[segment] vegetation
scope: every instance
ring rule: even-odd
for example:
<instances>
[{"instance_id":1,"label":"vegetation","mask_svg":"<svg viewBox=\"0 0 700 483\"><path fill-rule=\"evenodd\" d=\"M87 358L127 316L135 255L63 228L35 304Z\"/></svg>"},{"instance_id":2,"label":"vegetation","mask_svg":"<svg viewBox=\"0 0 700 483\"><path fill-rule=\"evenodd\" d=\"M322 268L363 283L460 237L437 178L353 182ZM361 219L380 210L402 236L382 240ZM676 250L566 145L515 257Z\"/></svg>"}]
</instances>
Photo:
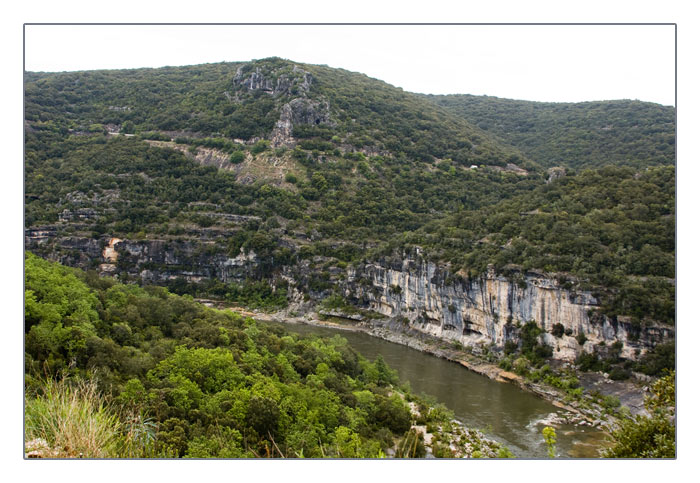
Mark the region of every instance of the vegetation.
<instances>
[{"instance_id":1,"label":"vegetation","mask_svg":"<svg viewBox=\"0 0 700 483\"><path fill-rule=\"evenodd\" d=\"M397 376L379 356L373 363L360 356L339 335L330 339L302 338L227 311L212 310L195 303L190 297L172 295L161 287L127 285L57 265L27 253L26 258L26 330L25 354L28 448L41 440L43 457L217 457L224 458L267 457L383 457L387 449L410 437L413 417L406 400L417 401L428 409L421 399L399 388ZM431 421L447 425L450 413L430 410ZM403 456L419 457L423 454L415 447Z\"/></svg>"},{"instance_id":2,"label":"vegetation","mask_svg":"<svg viewBox=\"0 0 700 483\"><path fill-rule=\"evenodd\" d=\"M548 457L551 458L556 458L556 433L555 429L547 425L542 431L543 438L545 443L547 447Z\"/></svg>"},{"instance_id":3,"label":"vegetation","mask_svg":"<svg viewBox=\"0 0 700 483\"><path fill-rule=\"evenodd\" d=\"M25 438L27 442L27 452L34 452L38 457L77 458L113 458L170 457L167 452L156 453L154 444L155 440L155 426L153 421L138 414L121 414L121 410L107 403L98 390L95 382L91 380L52 379L41 380L39 393L33 396L27 395L25 407Z\"/></svg>"},{"instance_id":4,"label":"vegetation","mask_svg":"<svg viewBox=\"0 0 700 483\"><path fill-rule=\"evenodd\" d=\"M675 111L673 107L644 102L627 100L572 103L551 103L514 100L485 96L459 95L431 95L426 98L467 120L502 141L517 148L531 159L544 166L563 166L577 169L602 167L610 164L631 166L638 169L658 165L673 165L675 161Z\"/></svg>"},{"instance_id":5,"label":"vegetation","mask_svg":"<svg viewBox=\"0 0 700 483\"><path fill-rule=\"evenodd\" d=\"M65 211L93 210L78 226L59 224L59 233L66 236L72 228L95 237L105 234L137 240L146 236L187 241L197 236L192 227L229 230L226 244L221 237L205 248L208 253L233 256L253 250L261 262L253 279L267 278L284 267L321 255L339 263L352 263L398 253L419 245L428 257L470 277L481 275L491 263L499 272L537 270L560 273L566 287L593 290L602 300L601 312L611 317L632 316L637 324L650 320L672 323L675 316L675 183L672 109L641 103L592 103L546 106L524 103L505 122L522 123L523 113L552 111L546 122L535 116L531 129L546 136L557 126L567 133L551 136L552 154L578 168L595 167L546 183L547 173L521 153L530 140L509 147L463 119L467 115L450 103L411 94L360 74L273 58L245 64L212 64L188 67L61 73L28 73L25 85L26 129L26 227L56 224ZM220 150L233 165L249 164L246 156L263 157L265 165L284 162L288 169L272 181L254 170L240 175L195 164L187 155L167 147L149 146L145 140L168 140ZM295 148L272 148L269 138L283 106L301 99L307 118L294 123ZM479 117L488 123L505 112L494 99L467 97L468 112L491 112ZM63 259L84 266L86 262L58 246L46 245L46 253L60 251ZM250 88L249 78L255 70L275 88ZM578 129L587 122L595 132L615 134L604 143ZM104 133L115 126L138 135L129 139ZM254 217L256 221L231 223L230 215ZM592 152L589 161L576 162L580 150ZM566 152L571 137L584 148ZM625 132L601 130L611 123ZM254 183L240 183L240 177L253 177ZM602 166L600 158L619 166ZM621 155L610 154L613 145Z\"/></svg>"},{"instance_id":6,"label":"vegetation","mask_svg":"<svg viewBox=\"0 0 700 483\"><path fill-rule=\"evenodd\" d=\"M547 274L564 290L592 292L601 305L589 314L590 320L630 321L633 331L646 325L675 322L675 109L631 100L569 104L534 103L473 96L427 96L411 94L361 74L274 58L251 62L132 70L25 74L25 228L56 233L30 247L37 255L96 270L104 244L110 237L156 244L168 257L145 257L136 250L120 250L115 269L122 281L137 281L144 286L126 285L48 263L28 253L25 278L26 393L36 440L46 441L44 450L72 457L81 453L120 456L245 457L251 456L374 457L395 446L399 456L454 456L447 435L426 449L401 391L384 361L364 361L341 340L299 339L230 313L206 309L194 303L192 297L212 297L267 312L286 307L290 292L320 301L320 309L359 313L334 287L352 264L403 257L418 247L423 258L449 267L448 284L471 281L492 269L524 289L526 273ZM582 391L573 373L554 373L546 363L554 348L543 343L542 328L533 322L516 326L514 339L507 341L500 367L565 390L568 397L579 398ZM663 343L634 362L620 360L621 346L599 347L576 360L581 370L605 370L613 380L626 379L634 370L656 377L675 367L675 345ZM82 426L100 428L99 445L60 440L58 420L66 407L81 407ZM238 263L242 257L251 264L233 278L210 269L212 260ZM279 143L278 121L292 109L293 139ZM508 457L507 449L482 446L476 438L472 455ZM224 170L196 162L213 153ZM556 323L551 332L557 338L574 335ZM555 180L545 169L553 165L566 167ZM159 276L164 288L148 285L151 271ZM402 297L402 287L393 284L390 296ZM600 402L611 411L617 406L610 398ZM577 333L578 344L587 344L585 334Z\"/></svg>"},{"instance_id":7,"label":"vegetation","mask_svg":"<svg viewBox=\"0 0 700 483\"><path fill-rule=\"evenodd\" d=\"M590 353L582 352L575 361L580 371L602 371L608 373L610 378L614 380L628 379L633 371L656 377L661 376L675 369L676 364L675 355L675 342L671 340L660 344L645 353L636 361L624 361L618 356L623 346L620 342L613 344L602 357L595 351Z\"/></svg>"},{"instance_id":8,"label":"vegetation","mask_svg":"<svg viewBox=\"0 0 700 483\"><path fill-rule=\"evenodd\" d=\"M644 416L640 415L620 420L612 434L613 445L603 452L603 456L609 458L676 458L675 395L675 372L671 372L655 382L652 388L652 395L645 399L645 407L651 416Z\"/></svg>"}]
</instances>

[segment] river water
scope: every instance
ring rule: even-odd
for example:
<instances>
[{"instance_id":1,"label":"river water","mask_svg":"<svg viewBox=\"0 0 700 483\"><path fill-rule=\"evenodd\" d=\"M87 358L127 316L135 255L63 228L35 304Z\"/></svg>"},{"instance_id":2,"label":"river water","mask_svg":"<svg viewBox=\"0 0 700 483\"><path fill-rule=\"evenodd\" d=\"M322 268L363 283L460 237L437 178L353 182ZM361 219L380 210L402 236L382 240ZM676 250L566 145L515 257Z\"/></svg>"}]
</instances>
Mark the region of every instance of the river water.
<instances>
[{"instance_id":1,"label":"river water","mask_svg":"<svg viewBox=\"0 0 700 483\"><path fill-rule=\"evenodd\" d=\"M288 330L302 335L309 334L331 337L337 334L343 336L358 353L371 360L380 354L390 367L396 370L402 381L408 381L413 392L430 396L453 411L456 418L468 426L480 430L488 437L504 444L519 458L545 458L547 453L541 433L543 427L542 420L559 409L550 403L522 390L511 384L497 382L472 372L457 364L411 348L362 333L300 324L280 324ZM571 425L557 426L557 457L596 458L605 434L600 431L589 427L575 427Z\"/></svg>"}]
</instances>

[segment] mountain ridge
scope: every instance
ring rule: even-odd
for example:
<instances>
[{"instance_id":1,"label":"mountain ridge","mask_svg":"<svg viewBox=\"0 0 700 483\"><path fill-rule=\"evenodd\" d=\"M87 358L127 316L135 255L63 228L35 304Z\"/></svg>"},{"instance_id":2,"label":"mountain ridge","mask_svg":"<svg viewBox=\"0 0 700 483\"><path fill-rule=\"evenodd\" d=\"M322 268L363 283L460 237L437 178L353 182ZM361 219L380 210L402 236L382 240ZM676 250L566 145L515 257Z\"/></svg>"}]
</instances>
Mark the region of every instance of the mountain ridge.
<instances>
[{"instance_id":1,"label":"mountain ridge","mask_svg":"<svg viewBox=\"0 0 700 483\"><path fill-rule=\"evenodd\" d=\"M655 165L669 165L675 163L675 108L654 103L631 100L616 100L561 103L516 100L485 96L456 94L452 95L425 95L427 99L476 124L500 141L516 148L545 167L562 166L578 169L602 167L607 164L627 165L639 168Z\"/></svg>"}]
</instances>

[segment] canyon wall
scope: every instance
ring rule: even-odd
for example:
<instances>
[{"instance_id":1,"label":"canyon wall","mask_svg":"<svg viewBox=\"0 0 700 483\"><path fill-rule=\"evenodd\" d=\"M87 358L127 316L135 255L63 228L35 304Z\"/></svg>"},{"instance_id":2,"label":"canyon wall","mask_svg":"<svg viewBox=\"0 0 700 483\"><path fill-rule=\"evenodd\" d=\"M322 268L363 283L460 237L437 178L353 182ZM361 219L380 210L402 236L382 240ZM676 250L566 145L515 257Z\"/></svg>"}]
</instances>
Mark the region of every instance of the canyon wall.
<instances>
[{"instance_id":1,"label":"canyon wall","mask_svg":"<svg viewBox=\"0 0 700 483\"><path fill-rule=\"evenodd\" d=\"M493 270L480 277L470 280L458 277L419 257L411 257L403 260L381 261L350 269L344 286L345 296L359 304L389 317L401 317L412 328L442 339L459 342L468 347L493 346L500 351L508 340L516 341L520 326L533 320L544 332L542 340L553 348L553 358L573 361L581 351L594 352L619 340L623 345L621 356L634 359L660 342L674 337L674 330L668 326L635 324L626 317L609 318L597 312L598 301L590 292L569 290L561 287L558 280L536 273L527 273L515 279L496 274ZM553 325L562 324L567 333L559 337L552 334ZM583 345L576 339L582 333L586 339Z\"/></svg>"},{"instance_id":2,"label":"canyon wall","mask_svg":"<svg viewBox=\"0 0 700 483\"><path fill-rule=\"evenodd\" d=\"M228 284L273 274L290 283L290 296L299 300L319 301L331 294L333 286L339 288L346 299L357 305L401 321L408 327L445 340L458 342L468 347L490 347L500 351L508 340L518 341L520 326L532 320L543 330L542 340L553 348L553 358L573 361L582 351L603 353L616 341L623 343L621 356L632 360L660 342L674 337L674 328L657 324L636 324L626 317L606 317L598 312L599 302L592 293L564 287L559 279L536 272L514 272L513 276L500 275L491 270L479 277L470 279L459 276L422 258L419 251L343 269L330 267L326 287L318 289L311 281L316 270L305 259L280 271L267 266L252 252L230 256L214 243L227 233L205 229L176 240L125 240L104 236L96 239L56 235L56 231L50 227L27 230L25 239L27 248L41 255L70 266L97 269L103 276L125 273L146 283L166 284L171 280L182 279L188 282L202 282L213 278ZM566 332L558 337L552 334L555 324L561 324ZM587 339L581 345L582 335Z\"/></svg>"}]
</instances>

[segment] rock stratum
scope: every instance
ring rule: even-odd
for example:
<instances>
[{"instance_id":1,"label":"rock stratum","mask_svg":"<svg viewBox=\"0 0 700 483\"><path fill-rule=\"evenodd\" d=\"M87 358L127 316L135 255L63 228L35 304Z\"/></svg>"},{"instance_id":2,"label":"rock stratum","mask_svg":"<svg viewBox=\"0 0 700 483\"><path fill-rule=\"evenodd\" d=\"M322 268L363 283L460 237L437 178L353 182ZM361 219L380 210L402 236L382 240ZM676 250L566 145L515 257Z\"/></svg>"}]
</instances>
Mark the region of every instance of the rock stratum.
<instances>
[{"instance_id":1,"label":"rock stratum","mask_svg":"<svg viewBox=\"0 0 700 483\"><path fill-rule=\"evenodd\" d=\"M609 317L598 313L599 302L593 292L566 288L559 277L535 271L522 273L515 270L508 276L489 270L481 276L470 279L424 259L418 249L401 257L385 258L348 267L333 274L331 281L353 305L376 312L387 318L400 320L403 326L451 342L458 342L466 347L502 351L507 341L518 343L521 325L534 321L543 330L542 341L553 348L553 358L572 362L582 352L603 353L615 342L622 343L621 357L634 360L661 342L674 338L674 328L655 323L636 324L628 317ZM201 230L187 239L171 240L127 240L105 236L98 239L56 236L54 227L26 230L25 246L67 265L96 269L103 275L117 276L120 272L146 283L163 284L178 278L194 284L214 279L228 284L261 277L261 261L253 251L232 257L206 248L213 246L213 240L228 235L218 230ZM294 287L290 296L307 311L331 292L312 289L309 280L313 270L303 261L276 274ZM565 332L559 336L555 335L554 324L561 324Z\"/></svg>"},{"instance_id":2,"label":"rock stratum","mask_svg":"<svg viewBox=\"0 0 700 483\"><path fill-rule=\"evenodd\" d=\"M674 329L658 324L633 324L628 317L611 318L597 313L598 301L591 292L564 289L557 278L535 272L522 275L516 279L496 274L492 269L482 276L471 280L456 276L432 263L412 257L395 262L373 263L348 270L345 295L370 309L389 317L402 317L414 329L448 341L456 341L467 347L491 345L501 351L508 340L517 342L521 325L533 320L544 331L543 338L545 343L553 347L553 358L572 361L582 352L595 352L617 341L623 344L622 357L634 359L657 344L674 336ZM562 324L566 332L559 338L552 334L554 324ZM576 337L585 336L585 342L580 344Z\"/></svg>"}]
</instances>

